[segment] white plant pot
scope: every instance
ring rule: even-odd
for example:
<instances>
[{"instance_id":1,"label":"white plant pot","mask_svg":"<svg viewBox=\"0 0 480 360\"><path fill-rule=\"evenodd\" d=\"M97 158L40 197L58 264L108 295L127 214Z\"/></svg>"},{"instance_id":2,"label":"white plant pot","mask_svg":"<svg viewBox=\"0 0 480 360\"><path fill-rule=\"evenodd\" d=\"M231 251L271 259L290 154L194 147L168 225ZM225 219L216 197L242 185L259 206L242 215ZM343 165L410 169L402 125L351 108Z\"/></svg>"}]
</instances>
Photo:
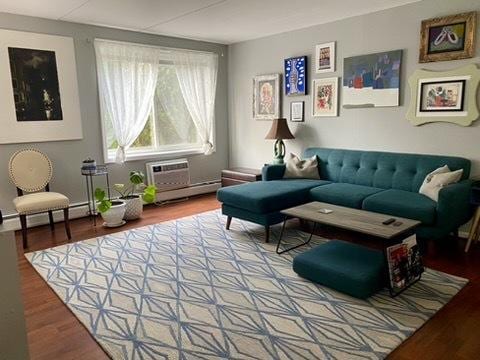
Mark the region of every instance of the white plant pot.
<instances>
[{"instance_id":1,"label":"white plant pot","mask_svg":"<svg viewBox=\"0 0 480 360\"><path fill-rule=\"evenodd\" d=\"M126 205L124 201L120 200L114 200L112 203L112 207L106 212L100 214L105 222L105 226L110 227L115 227L120 226L124 224L123 218L125 213Z\"/></svg>"},{"instance_id":2,"label":"white plant pot","mask_svg":"<svg viewBox=\"0 0 480 360\"><path fill-rule=\"evenodd\" d=\"M122 198L123 201L125 201L126 205L125 213L123 219L126 220L133 220L137 219L141 217L143 213L143 201L141 197L140 196L136 196L133 198L128 198L126 199Z\"/></svg>"}]
</instances>

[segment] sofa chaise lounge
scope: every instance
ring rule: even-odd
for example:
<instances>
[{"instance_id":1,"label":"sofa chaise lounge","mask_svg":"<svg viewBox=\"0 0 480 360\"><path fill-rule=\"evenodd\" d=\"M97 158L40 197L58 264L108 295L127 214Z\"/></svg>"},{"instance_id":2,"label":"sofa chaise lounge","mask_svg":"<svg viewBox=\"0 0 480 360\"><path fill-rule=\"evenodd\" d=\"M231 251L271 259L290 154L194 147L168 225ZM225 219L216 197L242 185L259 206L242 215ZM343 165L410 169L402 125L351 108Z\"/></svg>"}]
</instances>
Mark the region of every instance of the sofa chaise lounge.
<instances>
[{"instance_id":1,"label":"sofa chaise lounge","mask_svg":"<svg viewBox=\"0 0 480 360\"><path fill-rule=\"evenodd\" d=\"M279 212L284 209L312 201L318 201L418 220L422 223L417 229L418 238L442 239L452 232L457 232L459 227L470 219L472 213L469 201L472 182L469 178L471 163L468 159L457 157L415 154L319 148L309 148L304 151L304 159L317 155L321 180L301 179L283 179L285 165L267 165L262 170L262 181L218 189L217 198L222 204L222 213L227 216L227 229L233 217L264 225L266 232L266 240L268 243L270 226L282 222L285 217ZM448 165L451 170L463 169L463 174L460 182L446 186L440 191L438 203L423 195L418 193L419 189L427 174L444 165Z\"/></svg>"}]
</instances>

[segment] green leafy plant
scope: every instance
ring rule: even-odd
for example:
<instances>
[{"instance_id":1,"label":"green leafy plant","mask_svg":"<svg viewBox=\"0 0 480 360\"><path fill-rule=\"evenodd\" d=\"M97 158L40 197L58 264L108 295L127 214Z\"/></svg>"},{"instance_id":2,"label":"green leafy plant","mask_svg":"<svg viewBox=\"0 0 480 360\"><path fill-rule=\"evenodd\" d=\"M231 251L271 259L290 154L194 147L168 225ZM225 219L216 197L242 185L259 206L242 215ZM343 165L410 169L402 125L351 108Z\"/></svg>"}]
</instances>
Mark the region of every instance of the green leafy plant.
<instances>
[{"instance_id":1,"label":"green leafy plant","mask_svg":"<svg viewBox=\"0 0 480 360\"><path fill-rule=\"evenodd\" d=\"M99 188L95 188L95 198L97 202L97 209L100 213L104 213L108 211L112 207L112 203L106 196L106 195L105 191Z\"/></svg>"},{"instance_id":2,"label":"green leafy plant","mask_svg":"<svg viewBox=\"0 0 480 360\"><path fill-rule=\"evenodd\" d=\"M145 176L142 171L131 171L129 175L130 185L120 184L114 184L114 188L120 195L122 199L127 199L139 196L147 203L151 203L155 202L156 198L156 194L157 188L155 185L151 185L147 186L144 182Z\"/></svg>"}]
</instances>

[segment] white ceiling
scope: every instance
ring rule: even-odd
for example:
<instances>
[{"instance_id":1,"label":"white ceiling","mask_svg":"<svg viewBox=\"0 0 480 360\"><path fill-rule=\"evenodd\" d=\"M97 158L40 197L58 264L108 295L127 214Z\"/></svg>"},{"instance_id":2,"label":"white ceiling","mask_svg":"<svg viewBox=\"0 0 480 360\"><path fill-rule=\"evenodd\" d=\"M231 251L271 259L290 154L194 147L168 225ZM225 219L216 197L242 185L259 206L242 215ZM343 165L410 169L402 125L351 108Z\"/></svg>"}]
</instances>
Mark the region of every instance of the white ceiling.
<instances>
[{"instance_id":1,"label":"white ceiling","mask_svg":"<svg viewBox=\"0 0 480 360\"><path fill-rule=\"evenodd\" d=\"M386 9L422 0L42 0L0 0L0 12L19 14L89 24L99 25L165 35L169 35L229 44L301 28Z\"/></svg>"}]
</instances>

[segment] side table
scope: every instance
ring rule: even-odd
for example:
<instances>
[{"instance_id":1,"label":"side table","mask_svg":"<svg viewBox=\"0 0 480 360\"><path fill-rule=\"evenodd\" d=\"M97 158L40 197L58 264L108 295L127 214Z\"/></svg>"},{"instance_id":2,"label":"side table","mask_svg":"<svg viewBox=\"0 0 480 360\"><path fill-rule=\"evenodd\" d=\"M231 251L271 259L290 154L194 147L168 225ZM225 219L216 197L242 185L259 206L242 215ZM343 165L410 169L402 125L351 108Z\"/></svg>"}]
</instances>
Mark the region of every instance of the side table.
<instances>
[{"instance_id":1,"label":"side table","mask_svg":"<svg viewBox=\"0 0 480 360\"><path fill-rule=\"evenodd\" d=\"M249 182L260 181L262 176L261 170L239 167L234 168L222 170L221 177L222 188L223 187L234 185L237 185Z\"/></svg>"},{"instance_id":2,"label":"side table","mask_svg":"<svg viewBox=\"0 0 480 360\"><path fill-rule=\"evenodd\" d=\"M477 208L472 219L472 223L467 243L465 247L465 252L468 252L472 241L477 242L479 238L480 234L480 181L478 181L473 184L471 192L471 198L470 203Z\"/></svg>"},{"instance_id":3,"label":"side table","mask_svg":"<svg viewBox=\"0 0 480 360\"><path fill-rule=\"evenodd\" d=\"M82 170L82 175L85 176L87 189L88 213L89 218L93 218L94 226L96 226L96 217L98 213L96 210L95 191L93 178L96 177L101 176L105 177L106 186L107 188L108 198L111 199L110 189L109 176L108 169L106 165L97 165L95 170Z\"/></svg>"}]
</instances>

